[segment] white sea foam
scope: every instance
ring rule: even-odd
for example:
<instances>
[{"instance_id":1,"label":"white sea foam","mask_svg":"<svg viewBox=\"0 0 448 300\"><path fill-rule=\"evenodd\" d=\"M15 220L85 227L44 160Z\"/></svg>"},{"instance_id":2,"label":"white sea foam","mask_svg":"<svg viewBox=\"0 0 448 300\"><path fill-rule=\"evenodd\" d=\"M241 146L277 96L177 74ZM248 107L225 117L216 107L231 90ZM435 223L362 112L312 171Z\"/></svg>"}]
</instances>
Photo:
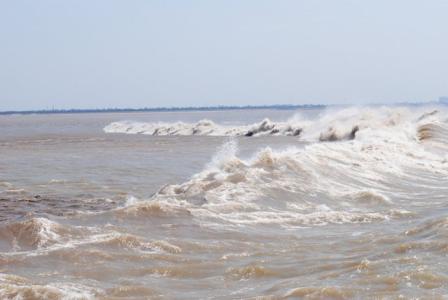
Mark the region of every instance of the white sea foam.
<instances>
[{"instance_id":1,"label":"white sea foam","mask_svg":"<svg viewBox=\"0 0 448 300\"><path fill-rule=\"evenodd\" d=\"M292 123L284 122L275 123L267 118L259 123L240 126L233 126L219 125L209 120L202 120L196 123L186 123L182 122L168 123L149 123L126 121L113 122L105 127L104 131L108 133L146 134L147 135L182 135L186 136L191 135L214 136L251 136L274 135L296 136L300 135L301 129L299 126Z\"/></svg>"},{"instance_id":2,"label":"white sea foam","mask_svg":"<svg viewBox=\"0 0 448 300\"><path fill-rule=\"evenodd\" d=\"M322 129L332 123L333 130L329 137L335 132L339 139L345 140L351 132L352 125L357 123L356 139L335 143L311 143L301 148L294 147L281 151L274 151L269 148L262 149L250 159L244 160L238 157L236 140L232 139L223 145L203 171L195 175L184 184L164 186L148 203L163 205L166 214L179 208L198 218L223 221L238 224L270 223L285 224L320 225L330 223L369 222L403 216L407 214L398 214L395 206L409 196L409 181L432 188L438 184L433 177L448 176L448 166L445 153L436 152L426 144L435 136L444 137L448 130L441 113L435 111L425 114L414 112L404 108L386 108L370 109L352 108L331 115L327 113L308 127L308 135L316 137L317 132L320 141L335 140L331 138L323 138ZM405 178L402 185L396 178ZM447 142L439 138L438 142ZM425 131L421 132L422 125Z\"/></svg>"},{"instance_id":3,"label":"white sea foam","mask_svg":"<svg viewBox=\"0 0 448 300\"><path fill-rule=\"evenodd\" d=\"M349 140L357 138L363 131L374 130L372 131L382 130L390 134L411 136L415 137L416 125L421 124L421 138L430 135L427 130L437 131L441 123L445 128L442 129L445 133L437 136L446 137L446 121L446 110L441 107L412 109L405 107L350 107L345 109L328 108L317 117L313 119L306 118L300 112L284 122L276 122L266 119L258 123L238 126L224 125L217 124L210 120L202 120L196 123L175 122L171 123L150 123L127 121L112 122L103 129L107 133L144 134L149 135L191 135L214 136L263 136L267 135L278 136L299 136L302 140L311 141L328 141ZM432 124L429 129L425 124Z\"/></svg>"}]
</instances>

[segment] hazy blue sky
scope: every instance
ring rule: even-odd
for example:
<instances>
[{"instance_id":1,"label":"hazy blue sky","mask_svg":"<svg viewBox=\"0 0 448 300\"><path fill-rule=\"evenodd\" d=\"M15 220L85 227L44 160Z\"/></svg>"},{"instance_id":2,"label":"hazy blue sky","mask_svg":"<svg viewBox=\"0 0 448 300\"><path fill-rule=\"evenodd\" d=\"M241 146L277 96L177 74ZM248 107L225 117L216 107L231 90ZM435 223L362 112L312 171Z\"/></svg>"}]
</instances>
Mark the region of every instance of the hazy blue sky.
<instances>
[{"instance_id":1,"label":"hazy blue sky","mask_svg":"<svg viewBox=\"0 0 448 300\"><path fill-rule=\"evenodd\" d=\"M229 104L324 103L356 103L431 100L448 93L448 0L307 0L271 0L229 0L215 1L163 0L159 1L143 0L0 0L0 110L20 109L167 106L187 106Z\"/></svg>"}]
</instances>

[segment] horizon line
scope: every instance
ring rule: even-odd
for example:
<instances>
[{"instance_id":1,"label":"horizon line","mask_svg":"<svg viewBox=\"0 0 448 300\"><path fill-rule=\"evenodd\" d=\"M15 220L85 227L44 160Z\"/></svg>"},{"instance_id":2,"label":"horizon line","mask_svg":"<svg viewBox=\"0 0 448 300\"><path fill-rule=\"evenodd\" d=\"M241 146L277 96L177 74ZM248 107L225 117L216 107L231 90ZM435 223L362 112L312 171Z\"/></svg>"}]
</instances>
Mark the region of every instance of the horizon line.
<instances>
[{"instance_id":1,"label":"horizon line","mask_svg":"<svg viewBox=\"0 0 448 300\"><path fill-rule=\"evenodd\" d=\"M203 111L226 110L275 109L285 109L285 110L301 108L307 109L314 108L322 108L330 106L343 106L360 105L358 104L270 104L268 105L226 105L204 106L182 106L162 107L120 108L116 107L102 108L81 108L59 109L51 108L53 109L41 109L19 110L10 110L0 111L0 115L27 114L59 114L82 113L108 113L131 112L165 112L188 111ZM430 101L426 102L400 102L387 104L379 103L363 104L363 106L394 105L417 105L415 106L430 104L445 104L441 101Z\"/></svg>"},{"instance_id":2,"label":"horizon line","mask_svg":"<svg viewBox=\"0 0 448 300\"><path fill-rule=\"evenodd\" d=\"M20 110L12 110L0 111L0 115L15 114L37 114L78 113L123 112L159 112L182 111L200 111L223 110L253 109L283 109L306 108L315 108L329 106L324 104L276 104L272 105L228 105L206 106L183 106L161 107L149 107L133 108L129 107L125 108L114 107L104 108L81 108L59 109L51 108L53 109L42 109Z\"/></svg>"}]
</instances>

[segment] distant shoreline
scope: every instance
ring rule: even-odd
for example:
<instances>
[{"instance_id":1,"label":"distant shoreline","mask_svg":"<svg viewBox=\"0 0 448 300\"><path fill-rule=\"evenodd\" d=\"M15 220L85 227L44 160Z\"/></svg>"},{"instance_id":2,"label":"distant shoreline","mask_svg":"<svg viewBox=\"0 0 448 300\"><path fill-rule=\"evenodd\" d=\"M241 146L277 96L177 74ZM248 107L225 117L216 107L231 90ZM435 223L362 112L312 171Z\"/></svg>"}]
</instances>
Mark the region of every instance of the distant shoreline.
<instances>
[{"instance_id":1,"label":"distant shoreline","mask_svg":"<svg viewBox=\"0 0 448 300\"><path fill-rule=\"evenodd\" d=\"M263 109L284 110L307 109L320 109L328 107L343 106L350 106L349 104L339 105L333 104L329 105L321 104L304 104L300 105L284 104L277 105L257 105L235 106L221 106L177 107L166 107L144 108L115 108L93 109L53 109L35 110L13 111L0 111L0 115L14 115L18 114L20 115L43 114L71 114L94 113L120 113L143 112L177 112L200 111L215 111L238 110L256 110ZM368 106L379 106L383 105L394 106L411 106L440 105L446 106L448 103L441 101L431 101L429 102L406 102L386 104L364 104Z\"/></svg>"},{"instance_id":2,"label":"distant shoreline","mask_svg":"<svg viewBox=\"0 0 448 300\"><path fill-rule=\"evenodd\" d=\"M69 114L92 113L116 113L139 112L173 112L196 111L209 111L232 110L245 110L268 109L282 110L305 109L312 109L325 108L327 105L317 105L308 104L304 105L280 105L250 106L252 105L244 106L221 106L199 107L178 107L140 108L136 109L132 108L117 108L95 109L62 109L40 110L12 111L0 111L0 115L7 115L20 114L24 115L35 114Z\"/></svg>"}]
</instances>

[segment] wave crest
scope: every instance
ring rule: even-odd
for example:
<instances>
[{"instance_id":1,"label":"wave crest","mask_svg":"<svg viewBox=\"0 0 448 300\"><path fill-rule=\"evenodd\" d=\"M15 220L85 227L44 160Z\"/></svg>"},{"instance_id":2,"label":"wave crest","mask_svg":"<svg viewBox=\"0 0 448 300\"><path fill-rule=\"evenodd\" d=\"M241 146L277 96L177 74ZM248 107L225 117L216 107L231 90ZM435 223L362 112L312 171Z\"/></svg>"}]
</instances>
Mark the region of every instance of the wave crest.
<instances>
[{"instance_id":1,"label":"wave crest","mask_svg":"<svg viewBox=\"0 0 448 300\"><path fill-rule=\"evenodd\" d=\"M166 123L159 122L153 123L126 121L113 122L103 128L106 133L142 134L160 136L174 135L227 136L244 136L248 137L257 136L295 136L308 141L317 141L326 142L331 141L352 140L357 138L358 132L368 130L396 131L398 135L404 131L420 139L426 139L433 136L428 132L436 130L430 129L432 123L442 123L446 121L440 118L444 114L441 109L435 110L429 108L411 109L404 107L352 107L341 109L328 109L319 114L317 118L311 119L304 117L298 113L286 121L274 122L266 118L258 123L237 126L221 125L207 119L201 120L196 123L186 123L182 122ZM422 126L422 122L429 125ZM444 134L446 138L446 129Z\"/></svg>"},{"instance_id":2,"label":"wave crest","mask_svg":"<svg viewBox=\"0 0 448 300\"><path fill-rule=\"evenodd\" d=\"M283 226L313 226L329 224L357 223L383 221L393 218L410 217L412 213L400 204L409 194L409 182L414 182L430 189L439 185L436 179L448 174L446 166L446 154L433 150L428 141L436 142L435 135L440 137L437 141L446 143L447 129L439 111L424 112L405 108L350 108L333 112L327 112L315 120L305 122L301 117L287 122L304 127L302 138L322 140L276 152L268 147L260 150L249 159L243 159L237 155L238 147L236 139L231 139L225 143L204 169L184 183L164 186L150 200L132 204L121 211L127 214L144 215L154 217L173 216L193 218L199 218L208 224L224 223L229 224L275 224ZM280 126L266 120L256 126L254 133L267 132ZM206 122L201 127L212 128L217 124ZM323 141L350 140L332 144Z\"/></svg>"}]
</instances>

